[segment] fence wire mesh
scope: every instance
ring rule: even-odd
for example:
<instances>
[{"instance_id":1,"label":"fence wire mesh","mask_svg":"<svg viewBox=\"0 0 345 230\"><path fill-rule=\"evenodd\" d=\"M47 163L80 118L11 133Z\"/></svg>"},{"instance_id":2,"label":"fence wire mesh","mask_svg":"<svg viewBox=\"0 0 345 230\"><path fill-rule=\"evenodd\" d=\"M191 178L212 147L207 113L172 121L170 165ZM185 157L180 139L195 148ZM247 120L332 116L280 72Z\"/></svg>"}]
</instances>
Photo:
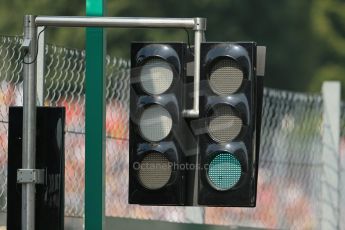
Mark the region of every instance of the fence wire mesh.
<instances>
[{"instance_id":1,"label":"fence wire mesh","mask_svg":"<svg viewBox=\"0 0 345 230\"><path fill-rule=\"evenodd\" d=\"M320 96L265 89L264 97L260 164L258 186L258 198L257 207L252 209L234 208L196 208L174 207L147 207L127 204L128 170L129 71L129 60L107 56L106 91L106 215L111 216L161 220L180 222L195 222L224 225L237 225L270 228L287 228L310 229L318 228L320 222L321 164L322 140L321 136L322 114L322 100ZM45 96L44 105L49 106L66 106L65 149L65 216L84 216L84 154L85 150L84 133L85 129L84 118L84 104L85 52L78 50L48 45L45 49L46 64L45 69ZM22 68L20 47L21 37L0 36L0 176L0 211L6 212L7 168L7 151L8 107L12 105L22 105ZM342 106L341 146L342 160L345 154L345 105ZM345 191L343 178L342 191ZM340 226L345 227L344 219ZM342 208L345 203L343 198Z\"/></svg>"}]
</instances>

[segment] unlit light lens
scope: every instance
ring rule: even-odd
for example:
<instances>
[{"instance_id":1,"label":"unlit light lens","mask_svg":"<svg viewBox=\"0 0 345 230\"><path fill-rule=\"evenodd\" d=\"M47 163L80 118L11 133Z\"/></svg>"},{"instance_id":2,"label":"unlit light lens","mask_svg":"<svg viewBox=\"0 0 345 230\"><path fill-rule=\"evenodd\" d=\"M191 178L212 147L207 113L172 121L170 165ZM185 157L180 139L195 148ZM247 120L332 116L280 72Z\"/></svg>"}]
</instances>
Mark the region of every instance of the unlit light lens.
<instances>
[{"instance_id":1,"label":"unlit light lens","mask_svg":"<svg viewBox=\"0 0 345 230\"><path fill-rule=\"evenodd\" d=\"M171 176L172 170L171 164L169 164L169 160L164 156L160 153L153 152L146 155L140 164L139 172L138 177L139 175L139 179L143 186L147 188L152 190L161 188L165 186L168 182Z\"/></svg>"},{"instance_id":2,"label":"unlit light lens","mask_svg":"<svg viewBox=\"0 0 345 230\"><path fill-rule=\"evenodd\" d=\"M231 59L223 59L215 63L210 72L209 80L212 90L217 94L222 96L226 96L234 93L239 89L242 84L243 80L243 73L238 63L235 61Z\"/></svg>"},{"instance_id":3,"label":"unlit light lens","mask_svg":"<svg viewBox=\"0 0 345 230\"><path fill-rule=\"evenodd\" d=\"M142 114L139 123L139 125L141 133L146 140L151 141L159 141L168 136L172 128L172 120L171 116L167 110L161 106L157 105L155 105L148 107Z\"/></svg>"},{"instance_id":4,"label":"unlit light lens","mask_svg":"<svg viewBox=\"0 0 345 230\"><path fill-rule=\"evenodd\" d=\"M210 117L208 127L208 131L211 138L218 142L223 143L229 142L234 139L238 136L243 126L241 118L236 114L232 108L232 107L224 105L221 105L216 107L212 116Z\"/></svg>"},{"instance_id":5,"label":"unlit light lens","mask_svg":"<svg viewBox=\"0 0 345 230\"><path fill-rule=\"evenodd\" d=\"M160 94L161 94L167 91L171 85L173 80L173 71L169 63L161 59L157 58L153 58L148 61L142 66L140 74L140 79L142 87L147 93L155 95Z\"/></svg>"}]
</instances>

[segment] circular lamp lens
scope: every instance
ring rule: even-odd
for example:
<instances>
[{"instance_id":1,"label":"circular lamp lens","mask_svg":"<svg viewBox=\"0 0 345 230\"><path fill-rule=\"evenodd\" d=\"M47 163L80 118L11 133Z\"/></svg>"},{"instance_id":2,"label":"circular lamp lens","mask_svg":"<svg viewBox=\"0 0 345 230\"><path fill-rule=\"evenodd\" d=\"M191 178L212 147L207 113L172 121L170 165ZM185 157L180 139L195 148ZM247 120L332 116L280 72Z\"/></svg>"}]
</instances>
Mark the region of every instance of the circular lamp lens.
<instances>
[{"instance_id":1,"label":"circular lamp lens","mask_svg":"<svg viewBox=\"0 0 345 230\"><path fill-rule=\"evenodd\" d=\"M168 90L172 83L173 79L173 71L169 63L161 59L157 58L153 58L149 60L142 66L140 74L140 80L142 87L144 90L146 92L154 95L161 94Z\"/></svg>"},{"instance_id":2,"label":"circular lamp lens","mask_svg":"<svg viewBox=\"0 0 345 230\"><path fill-rule=\"evenodd\" d=\"M242 171L240 162L236 158L236 157L229 153L225 152L222 152L219 154L210 162L208 170L208 177L210 181L215 188L219 190L226 190L230 189L236 185L240 179Z\"/></svg>"},{"instance_id":3,"label":"circular lamp lens","mask_svg":"<svg viewBox=\"0 0 345 230\"><path fill-rule=\"evenodd\" d=\"M172 120L171 116L167 110L161 106L157 105L153 105L144 110L141 116L139 123L140 131L144 138L149 141L159 141L168 136L172 128Z\"/></svg>"},{"instance_id":4,"label":"circular lamp lens","mask_svg":"<svg viewBox=\"0 0 345 230\"><path fill-rule=\"evenodd\" d=\"M244 76L242 71L238 63L235 61L231 59L222 59L215 63L211 70L209 78L210 85L213 91L217 94L222 96L226 96L235 93L240 87L243 81Z\"/></svg>"},{"instance_id":5,"label":"circular lamp lens","mask_svg":"<svg viewBox=\"0 0 345 230\"><path fill-rule=\"evenodd\" d=\"M139 173L138 172L139 179L143 186L147 188L152 190L161 188L165 186L168 182L171 176L172 172L171 164L169 164L169 160L164 156L159 153L154 152L147 154L143 159L140 164Z\"/></svg>"},{"instance_id":6,"label":"circular lamp lens","mask_svg":"<svg viewBox=\"0 0 345 230\"><path fill-rule=\"evenodd\" d=\"M208 132L212 139L220 143L225 143L230 141L237 137L241 131L243 124L241 119L236 113L230 106L223 105L215 107L213 114L209 120L208 127Z\"/></svg>"}]
</instances>

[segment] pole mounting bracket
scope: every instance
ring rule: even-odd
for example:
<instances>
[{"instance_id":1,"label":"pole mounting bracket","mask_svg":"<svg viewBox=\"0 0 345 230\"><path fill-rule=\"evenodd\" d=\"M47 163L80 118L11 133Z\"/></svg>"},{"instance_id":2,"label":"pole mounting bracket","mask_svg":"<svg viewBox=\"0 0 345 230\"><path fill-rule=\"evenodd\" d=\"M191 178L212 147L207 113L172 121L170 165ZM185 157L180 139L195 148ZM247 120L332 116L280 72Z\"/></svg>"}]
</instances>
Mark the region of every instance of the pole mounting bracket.
<instances>
[{"instance_id":1,"label":"pole mounting bracket","mask_svg":"<svg viewBox=\"0 0 345 230\"><path fill-rule=\"evenodd\" d=\"M30 51L31 41L32 40L28 38L24 38L24 39L21 45L21 49L20 50L22 54L24 54Z\"/></svg>"},{"instance_id":2,"label":"pole mounting bracket","mask_svg":"<svg viewBox=\"0 0 345 230\"><path fill-rule=\"evenodd\" d=\"M45 174L46 170L42 169L18 169L17 172L17 183L22 184L26 183L43 184L45 183Z\"/></svg>"}]
</instances>

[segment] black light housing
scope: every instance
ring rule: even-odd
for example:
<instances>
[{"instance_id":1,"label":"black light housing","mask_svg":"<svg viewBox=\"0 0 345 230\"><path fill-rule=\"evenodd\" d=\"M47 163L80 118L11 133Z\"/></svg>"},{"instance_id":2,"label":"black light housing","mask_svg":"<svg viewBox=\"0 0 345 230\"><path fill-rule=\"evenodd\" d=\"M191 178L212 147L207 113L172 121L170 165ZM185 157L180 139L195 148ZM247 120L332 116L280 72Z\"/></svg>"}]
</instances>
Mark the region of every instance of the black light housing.
<instances>
[{"instance_id":1,"label":"black light housing","mask_svg":"<svg viewBox=\"0 0 345 230\"><path fill-rule=\"evenodd\" d=\"M128 199L130 204L157 205L185 205L185 189L186 183L185 172L180 170L175 166L185 162L185 158L178 139L181 132L180 124L182 120L182 80L185 75L185 66L184 58L186 47L185 43L132 43L131 50L130 124L129 155L129 192Z\"/></svg>"},{"instance_id":2,"label":"black light housing","mask_svg":"<svg viewBox=\"0 0 345 230\"><path fill-rule=\"evenodd\" d=\"M198 205L219 206L252 207L256 206L256 195L259 141L256 140L259 127L257 124L260 118L257 95L260 90L256 85L256 43L252 42L224 43L207 42L201 44L201 63L200 68L201 78L200 119L204 121L203 132L199 133L199 162L201 166L199 170L198 199Z\"/></svg>"}]
</instances>

